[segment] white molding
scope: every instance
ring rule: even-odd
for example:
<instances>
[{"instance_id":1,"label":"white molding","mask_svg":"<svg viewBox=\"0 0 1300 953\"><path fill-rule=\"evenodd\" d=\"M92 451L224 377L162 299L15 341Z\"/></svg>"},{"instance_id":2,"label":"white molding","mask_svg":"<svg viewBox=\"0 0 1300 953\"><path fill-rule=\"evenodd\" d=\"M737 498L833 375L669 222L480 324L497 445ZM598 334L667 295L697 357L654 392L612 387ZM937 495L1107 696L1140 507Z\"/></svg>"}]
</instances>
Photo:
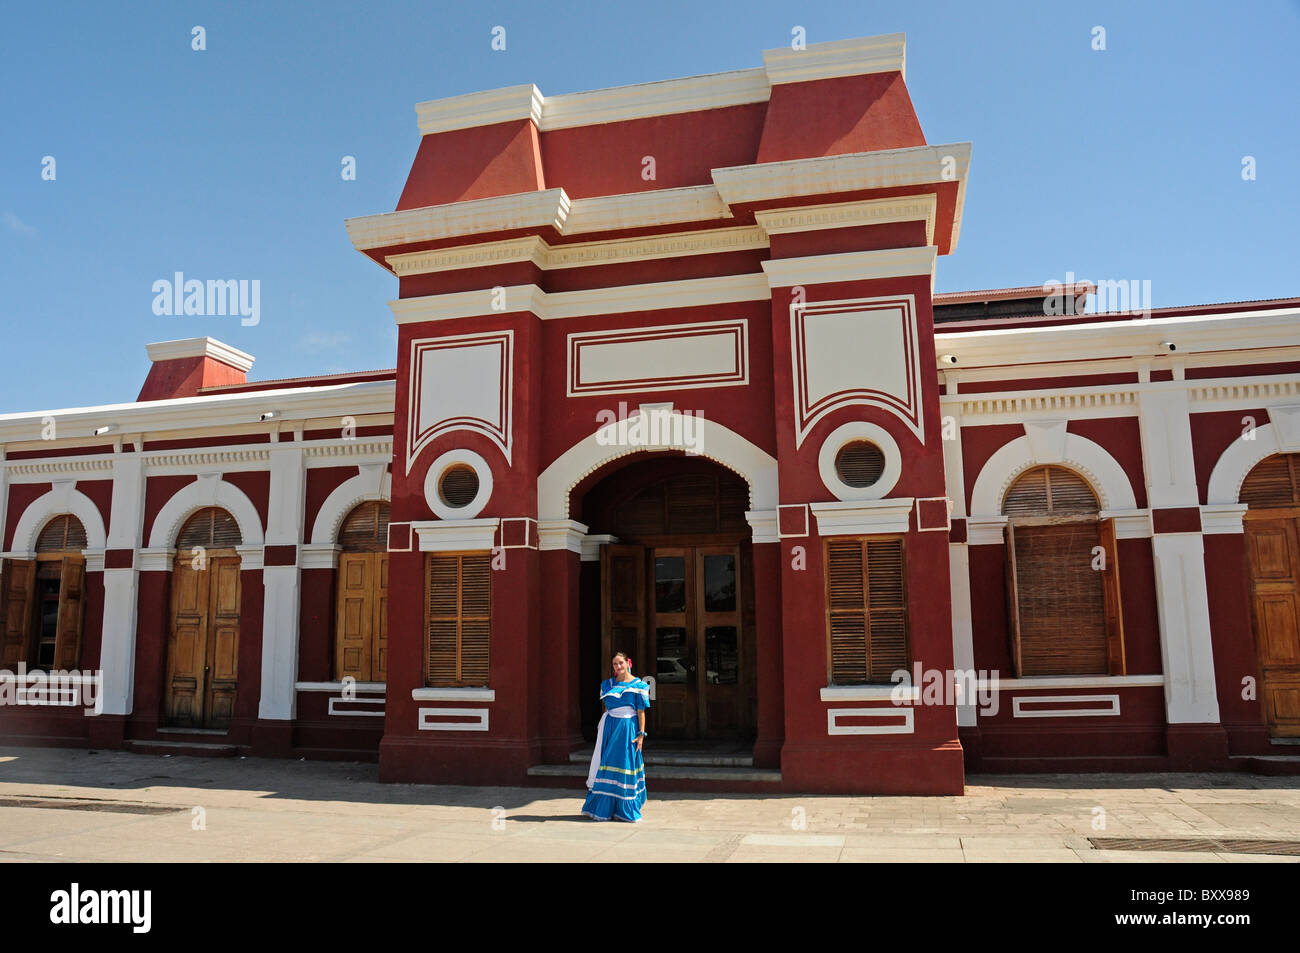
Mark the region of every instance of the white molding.
<instances>
[{"instance_id":1,"label":"white molding","mask_svg":"<svg viewBox=\"0 0 1300 953\"><path fill-rule=\"evenodd\" d=\"M1151 538L1152 532L1150 509L1114 510L1103 509L1098 514L1101 519L1114 519L1116 537L1122 539Z\"/></svg>"},{"instance_id":2,"label":"white molding","mask_svg":"<svg viewBox=\"0 0 1300 953\"><path fill-rule=\"evenodd\" d=\"M744 318L636 328L604 329L570 333L566 339L566 397L590 396L749 385L749 320Z\"/></svg>"},{"instance_id":3,"label":"white molding","mask_svg":"<svg viewBox=\"0 0 1300 953\"><path fill-rule=\"evenodd\" d=\"M1014 718L1102 717L1120 715L1120 697L1116 694L1098 694L1094 695L1032 696L1016 696L1012 698L1012 714ZM1024 710L1023 706L1027 703L1077 703L1080 702L1106 702L1111 706L1106 710L1091 709Z\"/></svg>"},{"instance_id":4,"label":"white molding","mask_svg":"<svg viewBox=\"0 0 1300 953\"><path fill-rule=\"evenodd\" d=\"M1136 511L1136 499L1130 479L1120 464L1103 447L1082 436L1067 433L1061 465L1078 471L1098 495L1101 510ZM1011 483L1024 471L1037 465L1029 439L1021 436L1005 444L990 456L976 479L971 496L971 516L985 517L1002 516L1002 502Z\"/></svg>"},{"instance_id":5,"label":"white molding","mask_svg":"<svg viewBox=\"0 0 1300 953\"><path fill-rule=\"evenodd\" d=\"M958 211L961 206L961 190L967 176L972 143L952 143L782 161L713 169L712 178L723 201L730 206L776 200L799 196L863 191L955 181L959 183ZM944 178L945 157L952 157L952 176Z\"/></svg>"},{"instance_id":6,"label":"white molding","mask_svg":"<svg viewBox=\"0 0 1300 953\"><path fill-rule=\"evenodd\" d=\"M343 692L347 684L341 680L320 682L300 681L295 683L295 690L302 692L325 693ZM355 681L351 683L354 692L371 694L386 692L386 682L365 682Z\"/></svg>"},{"instance_id":7,"label":"white molding","mask_svg":"<svg viewBox=\"0 0 1300 953\"><path fill-rule=\"evenodd\" d=\"M926 226L926 245L934 245L937 210L937 196L931 192L918 195L815 205L768 209L755 211L755 219L765 235L796 233L819 230L876 225L914 221L923 221Z\"/></svg>"},{"instance_id":8,"label":"white molding","mask_svg":"<svg viewBox=\"0 0 1300 953\"><path fill-rule=\"evenodd\" d=\"M875 701L890 701L901 698L906 701L917 702L921 701L921 687L898 684L885 685L854 685L821 687L819 694L820 700L828 702Z\"/></svg>"},{"instance_id":9,"label":"white molding","mask_svg":"<svg viewBox=\"0 0 1300 953\"><path fill-rule=\"evenodd\" d=\"M428 708L420 707L418 711L417 729L423 730L472 731L489 731L489 708ZM429 719L438 716L474 716L479 719L475 722L434 722Z\"/></svg>"},{"instance_id":10,"label":"white molding","mask_svg":"<svg viewBox=\"0 0 1300 953\"><path fill-rule=\"evenodd\" d=\"M746 519L750 526L752 536L751 540L753 544L768 543L776 543L780 541L778 516L778 510L755 511L751 510L745 513Z\"/></svg>"},{"instance_id":11,"label":"white molding","mask_svg":"<svg viewBox=\"0 0 1300 953\"><path fill-rule=\"evenodd\" d=\"M544 270L568 269L624 262L636 262L768 248L769 242L764 230L755 225L728 228L683 232L662 235L554 245L535 235L493 242L390 255L384 259L398 277L486 267L509 263L528 262Z\"/></svg>"},{"instance_id":12,"label":"white molding","mask_svg":"<svg viewBox=\"0 0 1300 953\"><path fill-rule=\"evenodd\" d=\"M499 447L508 464L512 461L514 402L514 329L499 329L492 331L411 340L408 379L408 419L406 469L408 475L423 450L440 436L459 430L482 434ZM426 407L426 394L429 390L439 398L432 406Z\"/></svg>"},{"instance_id":13,"label":"white molding","mask_svg":"<svg viewBox=\"0 0 1300 953\"><path fill-rule=\"evenodd\" d=\"M1136 385L1115 385L1106 387L1066 388L1047 390L1012 391L988 393L944 395L940 398L942 410L960 413L963 427L986 426L1000 424L1024 424L1028 418L1043 416L1054 419L1064 416L1070 419L1092 419L1137 415L1140 390Z\"/></svg>"},{"instance_id":14,"label":"white molding","mask_svg":"<svg viewBox=\"0 0 1300 953\"><path fill-rule=\"evenodd\" d=\"M829 536L887 534L903 534L910 531L913 497L893 499L811 503L810 508L817 522L818 534L824 537Z\"/></svg>"},{"instance_id":15,"label":"white molding","mask_svg":"<svg viewBox=\"0 0 1300 953\"><path fill-rule=\"evenodd\" d=\"M137 570L142 571L172 571L176 554L176 549L165 547L147 547L137 551L135 560Z\"/></svg>"},{"instance_id":16,"label":"white molding","mask_svg":"<svg viewBox=\"0 0 1300 953\"><path fill-rule=\"evenodd\" d=\"M612 461L648 449L637 445L620 445L618 441L620 422L626 429L626 422L615 421L578 441L550 463L539 476L537 482L538 512L539 520L564 520L570 517L570 493L586 477ZM746 480L750 488L749 509L754 510L776 509L778 495L777 460L763 450L722 424L701 416L692 421L698 437L699 454L733 471ZM680 416L679 412L671 411L666 416Z\"/></svg>"},{"instance_id":17,"label":"white molding","mask_svg":"<svg viewBox=\"0 0 1300 953\"><path fill-rule=\"evenodd\" d=\"M499 521L496 517L458 520L412 521L411 526L418 539L418 550L422 552L490 551L493 547Z\"/></svg>"},{"instance_id":18,"label":"white molding","mask_svg":"<svg viewBox=\"0 0 1300 953\"><path fill-rule=\"evenodd\" d=\"M48 491L28 504L19 517L13 535L13 550L34 552L36 541L41 530L50 519L61 514L70 513L76 516L84 526L87 536L87 549L103 550L107 545L107 534L104 522L98 508L90 498L75 488L75 481L64 480L57 483Z\"/></svg>"},{"instance_id":19,"label":"white molding","mask_svg":"<svg viewBox=\"0 0 1300 953\"><path fill-rule=\"evenodd\" d=\"M1213 467L1207 486L1207 502L1212 505L1231 505L1239 502L1241 488L1245 479L1258 463L1271 456L1284 450L1275 426L1272 422L1254 428L1252 439L1235 438L1222 453Z\"/></svg>"},{"instance_id":20,"label":"white molding","mask_svg":"<svg viewBox=\"0 0 1300 953\"><path fill-rule=\"evenodd\" d=\"M971 594L970 553L968 544L950 542L948 547L949 561L949 590L950 598L954 672L975 672L973 602ZM956 713L958 727L974 727L977 722L975 704L978 699L978 690L975 698L957 698Z\"/></svg>"},{"instance_id":21,"label":"white molding","mask_svg":"<svg viewBox=\"0 0 1300 953\"><path fill-rule=\"evenodd\" d=\"M1231 503L1208 504L1201 507L1201 519L1202 533L1206 535L1239 534L1244 532L1243 517L1249 507L1245 504Z\"/></svg>"},{"instance_id":22,"label":"white molding","mask_svg":"<svg viewBox=\"0 0 1300 953\"><path fill-rule=\"evenodd\" d=\"M1029 445L1031 459L1037 464L1058 464L1064 459L1067 434L1066 430L1068 421L1064 419L1024 421L1023 425Z\"/></svg>"},{"instance_id":23,"label":"white molding","mask_svg":"<svg viewBox=\"0 0 1300 953\"><path fill-rule=\"evenodd\" d=\"M342 551L342 547L332 543L308 543L299 546L299 567L304 570L325 569L337 569L339 555Z\"/></svg>"},{"instance_id":24,"label":"white molding","mask_svg":"<svg viewBox=\"0 0 1300 953\"><path fill-rule=\"evenodd\" d=\"M884 498L893 490L902 474L902 457L896 441L883 427L864 421L849 421L830 432L822 442L818 455L819 474L824 485L839 501L877 500ZM841 449L848 444L859 440L868 441L876 445L882 451L884 462L882 473L876 482L866 487L853 487L841 481L835 466L836 457Z\"/></svg>"},{"instance_id":25,"label":"white molding","mask_svg":"<svg viewBox=\"0 0 1300 953\"><path fill-rule=\"evenodd\" d=\"M340 696L328 698L327 715L338 717L384 717L386 713L386 697L348 698ZM374 710L341 710L338 706L343 704L371 706Z\"/></svg>"},{"instance_id":26,"label":"white molding","mask_svg":"<svg viewBox=\"0 0 1300 953\"><path fill-rule=\"evenodd\" d=\"M416 701L454 701L495 702L495 690L488 688L460 687L423 687L412 689L411 698Z\"/></svg>"},{"instance_id":27,"label":"white molding","mask_svg":"<svg viewBox=\"0 0 1300 953\"><path fill-rule=\"evenodd\" d=\"M550 227L560 233L570 208L570 200L562 188L548 189L403 210L344 220L348 235L356 249L363 250L437 240L481 233Z\"/></svg>"},{"instance_id":28,"label":"white molding","mask_svg":"<svg viewBox=\"0 0 1300 953\"><path fill-rule=\"evenodd\" d=\"M914 732L913 708L900 706L876 706L857 708L832 708L827 710L827 735L835 735L910 734ZM840 725L837 720L845 717L903 719L903 723L898 725Z\"/></svg>"},{"instance_id":29,"label":"white molding","mask_svg":"<svg viewBox=\"0 0 1300 953\"><path fill-rule=\"evenodd\" d=\"M265 570L264 559L264 550L261 544L240 546L234 547L241 560L240 567L241 572L250 571ZM297 567L289 566L282 567L269 567L275 570L289 570L296 573ZM266 580L264 576L264 585Z\"/></svg>"},{"instance_id":30,"label":"white molding","mask_svg":"<svg viewBox=\"0 0 1300 953\"><path fill-rule=\"evenodd\" d=\"M563 233L569 235L705 221L724 221L733 218L733 213L722 200L712 184L595 197L575 200L563 228Z\"/></svg>"},{"instance_id":31,"label":"white molding","mask_svg":"<svg viewBox=\"0 0 1300 953\"><path fill-rule=\"evenodd\" d=\"M585 535L581 541L581 553L580 562L598 562L600 558L600 546L619 542L619 537L610 534Z\"/></svg>"},{"instance_id":32,"label":"white molding","mask_svg":"<svg viewBox=\"0 0 1300 953\"><path fill-rule=\"evenodd\" d=\"M933 281L938 249L934 244L920 247L866 251L783 259L769 259L761 263L770 285L773 289L800 285L861 281L882 278L928 276ZM824 302L809 302L810 305Z\"/></svg>"},{"instance_id":33,"label":"white molding","mask_svg":"<svg viewBox=\"0 0 1300 953\"><path fill-rule=\"evenodd\" d=\"M1002 516L994 517L967 517L967 545L1002 545L1005 541L1004 530L1009 518Z\"/></svg>"},{"instance_id":34,"label":"white molding","mask_svg":"<svg viewBox=\"0 0 1300 953\"><path fill-rule=\"evenodd\" d=\"M391 497L391 474L387 467L379 464L360 464L356 475L344 481L332 490L320 507L313 523L310 539L313 553L333 549L343 522L354 508L364 502L379 500L389 501ZM305 545L301 550L305 557L308 550ZM309 568L304 561L303 568Z\"/></svg>"},{"instance_id":35,"label":"white molding","mask_svg":"<svg viewBox=\"0 0 1300 953\"><path fill-rule=\"evenodd\" d=\"M764 277L755 273L670 281L563 292L547 293L534 284L503 287L501 291L504 308L494 309L494 291L490 289L399 299L388 302L397 324L423 323L469 317L485 317L520 312L531 312L543 321L581 317L701 307L718 304L770 300L770 290Z\"/></svg>"},{"instance_id":36,"label":"white molding","mask_svg":"<svg viewBox=\"0 0 1300 953\"><path fill-rule=\"evenodd\" d=\"M1169 353L1161 342L1172 341L1181 357L1203 352L1219 352L1271 347L1296 347L1295 325L1300 318L1300 308L1289 307L1260 311L1091 322L1080 324L946 332L936 334L936 352L956 355L962 368L1029 365L1060 361L1062 354L1077 362L1122 358L1150 358ZM1172 382L1192 391L1213 386L1211 380ZM1095 373L1090 368L1079 373Z\"/></svg>"},{"instance_id":37,"label":"white molding","mask_svg":"<svg viewBox=\"0 0 1300 953\"><path fill-rule=\"evenodd\" d=\"M419 131L422 136L472 127L528 119L540 125L545 98L534 84L524 84L417 103L415 109Z\"/></svg>"},{"instance_id":38,"label":"white molding","mask_svg":"<svg viewBox=\"0 0 1300 953\"><path fill-rule=\"evenodd\" d=\"M211 358L246 373L250 370L255 360L253 356L213 338L204 336L191 338L152 343L145 346L151 363L197 357Z\"/></svg>"},{"instance_id":39,"label":"white molding","mask_svg":"<svg viewBox=\"0 0 1300 953\"><path fill-rule=\"evenodd\" d=\"M1152 539L1152 547L1163 672L1166 678L1166 720L1168 724L1214 724L1220 721L1203 541L1202 534L1155 534Z\"/></svg>"},{"instance_id":40,"label":"white molding","mask_svg":"<svg viewBox=\"0 0 1300 953\"><path fill-rule=\"evenodd\" d=\"M1121 688L1146 687L1159 687L1165 684L1164 675L1149 675L1039 676L1012 678L995 678L977 681L978 691L1002 691L1046 689Z\"/></svg>"},{"instance_id":41,"label":"white molding","mask_svg":"<svg viewBox=\"0 0 1300 953\"><path fill-rule=\"evenodd\" d=\"M219 474L204 475L183 487L170 497L155 517L149 537L149 548L156 549L174 546L177 534L186 518L201 509L212 506L221 507L231 514L239 526L244 548L257 548L259 553L264 540L264 533L260 514L244 492L234 485L223 480ZM246 563L242 568L250 568Z\"/></svg>"},{"instance_id":42,"label":"white molding","mask_svg":"<svg viewBox=\"0 0 1300 953\"><path fill-rule=\"evenodd\" d=\"M764 51L763 58L768 82L774 85L884 72L905 73L905 33L895 33L863 38L856 38L812 44L800 50L784 47Z\"/></svg>"},{"instance_id":43,"label":"white molding","mask_svg":"<svg viewBox=\"0 0 1300 953\"><path fill-rule=\"evenodd\" d=\"M440 520L464 523L477 517L487 505L493 492L493 478L491 468L482 456L468 449L451 449L436 458L427 470L423 483L423 492L426 503ZM473 470L479 481L478 491L473 499L464 506L455 507L442 501L438 485L445 472L455 466L467 466Z\"/></svg>"},{"instance_id":44,"label":"white molding","mask_svg":"<svg viewBox=\"0 0 1300 953\"><path fill-rule=\"evenodd\" d=\"M580 554L584 553L587 525L570 519L539 521L537 525L539 542L538 549L542 551L565 550Z\"/></svg>"},{"instance_id":45,"label":"white molding","mask_svg":"<svg viewBox=\"0 0 1300 953\"><path fill-rule=\"evenodd\" d=\"M230 433L248 434L266 431L260 413L272 408L280 414L276 424L289 420L327 420L376 414L391 415L394 406L395 380L289 387L289 388L49 410L0 415L0 442L16 449L48 449L52 443L40 437L47 417L54 419L59 437L54 446L102 446L109 438L92 438L92 431L104 425L117 425L122 434L148 434L149 440L189 438L208 435L196 431L215 428L231 428ZM35 461L19 460L5 465L20 468L32 465ZM145 452L146 461L157 453L182 454L186 451ZM255 444L265 452L271 444ZM209 452L210 448L196 448L195 453ZM76 465L69 459L68 468Z\"/></svg>"}]
</instances>

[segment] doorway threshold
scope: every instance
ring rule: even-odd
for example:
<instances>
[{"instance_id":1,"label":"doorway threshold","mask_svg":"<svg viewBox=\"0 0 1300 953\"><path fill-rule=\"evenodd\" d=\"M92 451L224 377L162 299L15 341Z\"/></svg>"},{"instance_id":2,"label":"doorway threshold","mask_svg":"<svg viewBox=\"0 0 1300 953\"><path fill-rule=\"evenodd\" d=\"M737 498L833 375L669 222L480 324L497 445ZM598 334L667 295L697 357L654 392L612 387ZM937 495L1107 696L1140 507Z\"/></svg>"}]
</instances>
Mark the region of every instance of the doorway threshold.
<instances>
[{"instance_id":1,"label":"doorway threshold","mask_svg":"<svg viewBox=\"0 0 1300 953\"><path fill-rule=\"evenodd\" d=\"M753 742L729 740L720 741L682 740L667 740L656 743L650 741L646 744L643 756L646 765L654 766L753 768ZM569 754L570 763L589 764L595 747L590 745Z\"/></svg>"}]
</instances>

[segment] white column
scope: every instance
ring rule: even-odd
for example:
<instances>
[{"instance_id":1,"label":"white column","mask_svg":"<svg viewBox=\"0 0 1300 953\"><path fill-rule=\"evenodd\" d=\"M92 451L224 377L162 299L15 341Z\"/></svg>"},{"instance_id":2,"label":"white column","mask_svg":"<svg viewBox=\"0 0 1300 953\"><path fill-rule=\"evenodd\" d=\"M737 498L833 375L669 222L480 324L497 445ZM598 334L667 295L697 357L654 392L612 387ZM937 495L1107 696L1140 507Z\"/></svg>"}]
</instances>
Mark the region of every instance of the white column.
<instances>
[{"instance_id":1,"label":"white column","mask_svg":"<svg viewBox=\"0 0 1300 953\"><path fill-rule=\"evenodd\" d=\"M123 451L114 456L111 511L106 550L132 550L133 559L131 568L107 568L103 570L104 602L100 668L103 672L100 690L103 700L103 713L126 716L132 712L136 643L139 567L136 552L142 544L145 480L141 454Z\"/></svg>"},{"instance_id":2,"label":"white column","mask_svg":"<svg viewBox=\"0 0 1300 953\"><path fill-rule=\"evenodd\" d=\"M950 585L954 670L974 672L973 628L970 583L968 542L949 542ZM961 441L961 417L955 406L945 407L941 403L941 432L945 474L946 494L952 502L951 518L964 520L967 515ZM961 700L957 706L957 725L973 727L976 723L975 698ZM956 684L973 684L973 679L958 679ZM966 535L969 540L969 524Z\"/></svg>"},{"instance_id":3,"label":"white column","mask_svg":"<svg viewBox=\"0 0 1300 953\"><path fill-rule=\"evenodd\" d=\"M296 713L296 691L300 606L300 580L299 559L295 556L294 565L263 565L264 611L262 634L262 674L259 719L292 720ZM273 448L270 452L270 484L266 546L302 545L305 499L305 468L303 451L299 447Z\"/></svg>"},{"instance_id":4,"label":"white column","mask_svg":"<svg viewBox=\"0 0 1300 953\"><path fill-rule=\"evenodd\" d=\"M1218 723L1219 719L1202 533L1154 533L1154 517L1152 543L1168 723ZM1182 387L1162 387L1157 390L1144 390L1140 397L1139 418L1149 509L1199 507L1192 443L1188 394Z\"/></svg>"}]
</instances>

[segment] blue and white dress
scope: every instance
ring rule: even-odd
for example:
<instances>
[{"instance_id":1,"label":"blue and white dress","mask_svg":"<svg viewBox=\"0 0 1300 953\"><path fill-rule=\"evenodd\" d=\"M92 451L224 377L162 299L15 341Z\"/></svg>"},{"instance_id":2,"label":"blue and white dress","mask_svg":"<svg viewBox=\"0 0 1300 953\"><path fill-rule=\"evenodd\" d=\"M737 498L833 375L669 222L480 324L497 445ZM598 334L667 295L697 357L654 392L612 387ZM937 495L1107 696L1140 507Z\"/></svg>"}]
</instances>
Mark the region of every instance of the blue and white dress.
<instances>
[{"instance_id":1,"label":"blue and white dress","mask_svg":"<svg viewBox=\"0 0 1300 953\"><path fill-rule=\"evenodd\" d=\"M643 755L634 743L639 730L637 712L650 708L648 684L638 678L625 682L616 682L612 678L603 681L599 694L605 708L598 727L596 743L587 780L589 792L582 809L582 814L599 821L606 821L612 818L632 822L641 820L640 810L646 799Z\"/></svg>"}]
</instances>

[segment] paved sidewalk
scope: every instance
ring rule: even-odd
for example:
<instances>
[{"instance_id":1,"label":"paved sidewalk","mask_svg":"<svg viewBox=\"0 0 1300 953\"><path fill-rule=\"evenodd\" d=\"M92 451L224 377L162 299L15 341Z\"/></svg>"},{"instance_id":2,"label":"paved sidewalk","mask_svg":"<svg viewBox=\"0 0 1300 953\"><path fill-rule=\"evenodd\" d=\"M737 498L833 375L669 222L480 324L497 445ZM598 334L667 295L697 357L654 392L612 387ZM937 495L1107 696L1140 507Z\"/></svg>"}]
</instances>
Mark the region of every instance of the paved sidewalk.
<instances>
[{"instance_id":1,"label":"paved sidewalk","mask_svg":"<svg viewBox=\"0 0 1300 953\"><path fill-rule=\"evenodd\" d=\"M969 777L966 797L775 796L657 794L650 776L650 798L641 824L596 823L580 817L578 791L380 784L375 764L244 759L215 759L62 749L0 747L0 861L601 861L632 852L644 861L803 861L1300 862L1300 857L1222 851L1095 850L1088 837L1251 839L1300 842L1300 779L1231 774L1051 775Z\"/></svg>"}]
</instances>

